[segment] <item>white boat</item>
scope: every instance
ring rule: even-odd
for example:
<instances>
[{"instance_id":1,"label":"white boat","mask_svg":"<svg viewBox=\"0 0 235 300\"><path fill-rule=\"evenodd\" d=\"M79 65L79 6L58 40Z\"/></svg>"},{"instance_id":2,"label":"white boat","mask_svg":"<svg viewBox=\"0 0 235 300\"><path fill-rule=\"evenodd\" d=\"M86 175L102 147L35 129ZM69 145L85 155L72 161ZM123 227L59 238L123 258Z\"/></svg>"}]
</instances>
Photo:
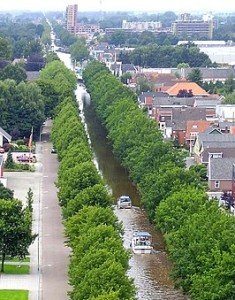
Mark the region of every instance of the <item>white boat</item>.
<instances>
[{"instance_id":1,"label":"white boat","mask_svg":"<svg viewBox=\"0 0 235 300\"><path fill-rule=\"evenodd\" d=\"M131 247L134 253L137 254L151 254L153 250L152 241L152 237L150 233L142 231L135 231L133 234L131 243Z\"/></svg>"},{"instance_id":2,"label":"white boat","mask_svg":"<svg viewBox=\"0 0 235 300\"><path fill-rule=\"evenodd\" d=\"M132 202L130 197L128 196L123 195L119 197L117 202L117 206L119 209L124 208L124 209L127 208L131 208L132 206Z\"/></svg>"}]
</instances>

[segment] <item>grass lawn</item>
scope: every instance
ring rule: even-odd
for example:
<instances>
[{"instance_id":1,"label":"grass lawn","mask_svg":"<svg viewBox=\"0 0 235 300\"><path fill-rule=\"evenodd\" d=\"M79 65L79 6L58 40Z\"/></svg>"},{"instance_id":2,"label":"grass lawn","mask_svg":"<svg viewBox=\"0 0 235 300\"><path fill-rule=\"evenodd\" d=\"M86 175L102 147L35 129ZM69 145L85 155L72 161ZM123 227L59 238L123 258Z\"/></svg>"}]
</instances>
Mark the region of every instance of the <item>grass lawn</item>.
<instances>
[{"instance_id":1,"label":"grass lawn","mask_svg":"<svg viewBox=\"0 0 235 300\"><path fill-rule=\"evenodd\" d=\"M26 290L0 290L0 300L28 300L28 291Z\"/></svg>"},{"instance_id":2,"label":"grass lawn","mask_svg":"<svg viewBox=\"0 0 235 300\"><path fill-rule=\"evenodd\" d=\"M6 255L5 261L8 262L6 261L15 262L20 262L20 259L17 257L11 258L13 257L7 257ZM26 257L21 261L24 262L30 262L30 257Z\"/></svg>"},{"instance_id":3,"label":"grass lawn","mask_svg":"<svg viewBox=\"0 0 235 300\"><path fill-rule=\"evenodd\" d=\"M7 274L29 274L30 268L30 266L28 265L21 265L20 267L17 265L7 265L7 262L4 266L4 273ZM0 300L2 300L1 297Z\"/></svg>"}]
</instances>

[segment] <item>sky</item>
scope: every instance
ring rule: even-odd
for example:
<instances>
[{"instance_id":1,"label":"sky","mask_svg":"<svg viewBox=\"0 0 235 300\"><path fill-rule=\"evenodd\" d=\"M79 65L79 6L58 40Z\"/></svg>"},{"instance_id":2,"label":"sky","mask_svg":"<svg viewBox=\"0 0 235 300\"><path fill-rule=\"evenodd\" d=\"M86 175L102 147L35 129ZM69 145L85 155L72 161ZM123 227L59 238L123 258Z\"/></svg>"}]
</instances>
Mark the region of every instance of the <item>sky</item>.
<instances>
[{"instance_id":1,"label":"sky","mask_svg":"<svg viewBox=\"0 0 235 300\"><path fill-rule=\"evenodd\" d=\"M83 0L77 1L69 0L35 0L37 1L29 0L0 0L0 11L19 10L44 11L65 11L66 6L70 4L78 4L78 10L83 11L131 11L145 11L154 13L159 12L171 11L178 12L218 12L235 12L235 7L234 0L197 0L159 0L161 1L153 0Z\"/></svg>"}]
</instances>

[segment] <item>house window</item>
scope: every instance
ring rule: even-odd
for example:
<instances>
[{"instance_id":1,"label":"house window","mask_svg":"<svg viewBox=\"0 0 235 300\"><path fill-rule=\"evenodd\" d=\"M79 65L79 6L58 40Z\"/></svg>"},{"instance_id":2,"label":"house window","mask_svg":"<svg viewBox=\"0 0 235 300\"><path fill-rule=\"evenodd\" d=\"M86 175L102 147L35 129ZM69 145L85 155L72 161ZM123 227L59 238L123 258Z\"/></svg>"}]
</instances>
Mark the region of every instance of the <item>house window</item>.
<instances>
[{"instance_id":1,"label":"house window","mask_svg":"<svg viewBox=\"0 0 235 300\"><path fill-rule=\"evenodd\" d=\"M222 158L223 156L223 154L221 153L209 153L210 158Z\"/></svg>"},{"instance_id":2,"label":"house window","mask_svg":"<svg viewBox=\"0 0 235 300\"><path fill-rule=\"evenodd\" d=\"M215 187L216 189L220 188L220 181L215 181Z\"/></svg>"}]
</instances>

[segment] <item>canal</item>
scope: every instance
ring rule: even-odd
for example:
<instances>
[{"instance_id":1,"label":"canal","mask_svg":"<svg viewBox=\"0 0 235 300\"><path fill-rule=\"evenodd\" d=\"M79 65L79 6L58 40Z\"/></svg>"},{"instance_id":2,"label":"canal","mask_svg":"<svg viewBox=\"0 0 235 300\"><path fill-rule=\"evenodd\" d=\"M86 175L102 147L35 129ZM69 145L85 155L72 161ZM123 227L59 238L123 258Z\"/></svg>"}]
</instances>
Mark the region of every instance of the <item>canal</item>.
<instances>
[{"instance_id":1,"label":"canal","mask_svg":"<svg viewBox=\"0 0 235 300\"><path fill-rule=\"evenodd\" d=\"M80 114L86 128L92 150L94 154L94 162L102 176L115 200L121 195L127 194L131 197L133 204L133 208L129 210L120 210L114 207L115 212L123 226L124 230L124 247L129 249L133 230L149 231L153 237L154 250L153 254L147 255L132 255L130 262L129 276L133 278L137 289L137 300L185 300L189 298L185 296L178 290L174 289L174 284L170 277L172 265L168 258L165 248L164 241L161 233L155 230L149 222L144 210L141 208L139 196L135 187L128 178L128 173L113 156L112 149L106 138L107 132L97 117L91 105L84 105L83 101L85 92L84 87L77 85L76 95L80 110ZM60 58L68 68L72 68L69 54L62 53L58 53Z\"/></svg>"},{"instance_id":2,"label":"canal","mask_svg":"<svg viewBox=\"0 0 235 300\"><path fill-rule=\"evenodd\" d=\"M130 260L130 267L129 274L134 280L138 291L137 298L143 300L188 299L178 291L174 289L174 285L170 278L170 273L172 266L166 253L163 238L161 233L153 228L140 204L140 198L135 187L129 179L127 172L114 157L111 146L106 138L107 132L96 115L91 105L84 105L81 101L84 91L82 87L78 87L76 94L81 110L81 114L87 130L94 155L95 164L102 175L110 191L115 199L122 195L129 195L133 201L133 206L131 210L122 210L115 208L115 212L119 219L123 223L124 231L124 246L129 249L132 235L134 230L148 231L153 235L154 253L150 255L133 255Z\"/></svg>"}]
</instances>

